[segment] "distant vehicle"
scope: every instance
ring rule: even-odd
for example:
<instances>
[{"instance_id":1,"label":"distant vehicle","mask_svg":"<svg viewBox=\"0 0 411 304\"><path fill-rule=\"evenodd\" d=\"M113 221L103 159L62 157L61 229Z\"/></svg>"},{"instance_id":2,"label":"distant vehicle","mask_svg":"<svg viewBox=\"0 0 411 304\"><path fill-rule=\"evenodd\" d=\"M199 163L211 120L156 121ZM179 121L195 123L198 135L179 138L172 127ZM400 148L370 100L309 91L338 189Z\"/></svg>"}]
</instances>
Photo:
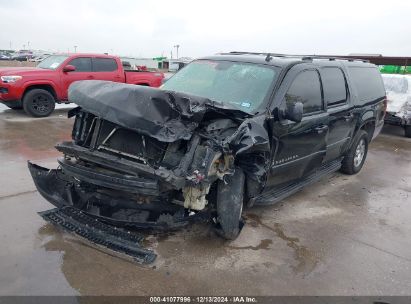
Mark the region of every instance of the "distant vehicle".
<instances>
[{"instance_id":1,"label":"distant vehicle","mask_svg":"<svg viewBox=\"0 0 411 304\"><path fill-rule=\"evenodd\" d=\"M51 170L30 163L29 167L39 193L63 212L68 207L110 224L125 227L147 227L175 228L200 218L209 218L221 236L227 239L235 239L242 228L241 214L244 206L273 204L337 170L347 174L357 174L366 160L369 143L378 135L383 126L386 103L386 94L379 70L375 65L361 61L326 59L308 57L235 52L202 58L194 61L178 72L159 89L114 84L110 87L104 81L78 82L70 87L70 97L81 107L72 110L70 115L75 116L71 140L55 146L65 156L59 159L59 169ZM82 226L71 224L74 231L80 231ZM59 224L66 223L58 216Z\"/></svg>"},{"instance_id":2,"label":"distant vehicle","mask_svg":"<svg viewBox=\"0 0 411 304\"><path fill-rule=\"evenodd\" d=\"M51 55L49 54L44 54L42 55L36 56L31 59L29 59L29 61L34 62L40 62L44 60L45 59Z\"/></svg>"},{"instance_id":3,"label":"distant vehicle","mask_svg":"<svg viewBox=\"0 0 411 304\"><path fill-rule=\"evenodd\" d=\"M11 56L7 54L0 54L0 60L10 60L11 58Z\"/></svg>"},{"instance_id":4,"label":"distant vehicle","mask_svg":"<svg viewBox=\"0 0 411 304\"><path fill-rule=\"evenodd\" d=\"M119 57L106 55L94 54L84 54L78 53L70 55L51 55L38 64L36 68L24 67L26 68L0 68L0 101L4 104L13 109L19 109L24 108L25 112L30 115L36 117L45 117L51 114L55 107L55 103L68 102L67 97L67 90L71 83L81 80L104 80L139 85L156 87L160 86L164 77L163 73L143 71L124 71L122 64Z\"/></svg>"},{"instance_id":5,"label":"distant vehicle","mask_svg":"<svg viewBox=\"0 0 411 304\"><path fill-rule=\"evenodd\" d=\"M181 57L183 58L172 60L174 59L169 60L169 66L168 71L171 72L176 72L181 69L185 66L192 61L192 59L187 57Z\"/></svg>"},{"instance_id":6,"label":"distant vehicle","mask_svg":"<svg viewBox=\"0 0 411 304\"><path fill-rule=\"evenodd\" d=\"M400 126L404 128L406 137L411 138L411 75L387 74L382 74L383 79L387 93L387 114L385 117L385 123Z\"/></svg>"},{"instance_id":7,"label":"distant vehicle","mask_svg":"<svg viewBox=\"0 0 411 304\"><path fill-rule=\"evenodd\" d=\"M27 61L33 58L34 56L32 51L28 50L21 50L13 54L11 60L22 61Z\"/></svg>"},{"instance_id":8,"label":"distant vehicle","mask_svg":"<svg viewBox=\"0 0 411 304\"><path fill-rule=\"evenodd\" d=\"M167 71L172 72L176 72L181 69L187 64L183 62L170 62L169 66L169 70Z\"/></svg>"}]
</instances>

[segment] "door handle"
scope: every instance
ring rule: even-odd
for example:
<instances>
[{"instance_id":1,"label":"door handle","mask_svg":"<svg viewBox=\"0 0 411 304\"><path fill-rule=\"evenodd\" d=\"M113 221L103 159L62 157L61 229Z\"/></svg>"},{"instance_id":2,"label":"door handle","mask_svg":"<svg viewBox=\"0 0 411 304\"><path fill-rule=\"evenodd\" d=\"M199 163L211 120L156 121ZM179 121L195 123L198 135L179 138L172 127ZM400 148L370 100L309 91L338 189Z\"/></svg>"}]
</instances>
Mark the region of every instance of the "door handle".
<instances>
[{"instance_id":1,"label":"door handle","mask_svg":"<svg viewBox=\"0 0 411 304\"><path fill-rule=\"evenodd\" d=\"M88 78L86 79L94 79L94 76L90 75L86 77Z\"/></svg>"},{"instance_id":2,"label":"door handle","mask_svg":"<svg viewBox=\"0 0 411 304\"><path fill-rule=\"evenodd\" d=\"M315 128L315 130L316 130L318 134L320 134L327 130L328 130L328 126L326 125L322 125Z\"/></svg>"},{"instance_id":3,"label":"door handle","mask_svg":"<svg viewBox=\"0 0 411 304\"><path fill-rule=\"evenodd\" d=\"M351 113L348 115L344 116L344 117L347 122L351 120L352 119L354 115Z\"/></svg>"}]
</instances>

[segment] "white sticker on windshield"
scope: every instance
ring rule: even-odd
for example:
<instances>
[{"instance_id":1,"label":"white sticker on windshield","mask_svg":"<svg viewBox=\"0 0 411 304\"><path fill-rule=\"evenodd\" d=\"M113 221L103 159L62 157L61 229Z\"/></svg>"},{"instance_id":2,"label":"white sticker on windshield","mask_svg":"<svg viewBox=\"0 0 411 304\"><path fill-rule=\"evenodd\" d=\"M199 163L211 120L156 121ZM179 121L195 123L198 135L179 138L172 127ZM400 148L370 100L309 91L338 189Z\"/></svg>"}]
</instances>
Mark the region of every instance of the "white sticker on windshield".
<instances>
[{"instance_id":1,"label":"white sticker on windshield","mask_svg":"<svg viewBox=\"0 0 411 304\"><path fill-rule=\"evenodd\" d=\"M247 107L248 108L252 105L248 102L242 102L241 105L243 107Z\"/></svg>"},{"instance_id":2,"label":"white sticker on windshield","mask_svg":"<svg viewBox=\"0 0 411 304\"><path fill-rule=\"evenodd\" d=\"M50 68L52 68L53 69L58 67L59 63L57 62L56 62L52 64L51 63Z\"/></svg>"}]
</instances>

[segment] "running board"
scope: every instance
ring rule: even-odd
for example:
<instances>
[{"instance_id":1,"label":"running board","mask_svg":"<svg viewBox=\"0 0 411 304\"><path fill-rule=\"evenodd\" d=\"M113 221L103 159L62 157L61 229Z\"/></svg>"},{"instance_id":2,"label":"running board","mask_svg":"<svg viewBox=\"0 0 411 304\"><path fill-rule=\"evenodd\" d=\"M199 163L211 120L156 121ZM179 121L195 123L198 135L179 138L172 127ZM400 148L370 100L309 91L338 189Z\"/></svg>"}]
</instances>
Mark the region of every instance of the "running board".
<instances>
[{"instance_id":1,"label":"running board","mask_svg":"<svg viewBox=\"0 0 411 304\"><path fill-rule=\"evenodd\" d=\"M60 208L56 208L37 213L45 220L68 232L73 234L91 243L101 249L107 249L118 256L127 258L142 264L148 264L153 262L156 258L156 254L152 251L141 247L140 243L143 239L142 235L135 234L125 230L115 228L89 216L78 209L70 206Z\"/></svg>"},{"instance_id":2,"label":"running board","mask_svg":"<svg viewBox=\"0 0 411 304\"><path fill-rule=\"evenodd\" d=\"M297 192L306 186L318 181L325 176L336 171L340 169L342 159L338 159L323 165L316 170L312 173L301 179L291 183L287 184L284 186L276 187L268 191L253 199L255 205L271 205L276 203Z\"/></svg>"}]
</instances>

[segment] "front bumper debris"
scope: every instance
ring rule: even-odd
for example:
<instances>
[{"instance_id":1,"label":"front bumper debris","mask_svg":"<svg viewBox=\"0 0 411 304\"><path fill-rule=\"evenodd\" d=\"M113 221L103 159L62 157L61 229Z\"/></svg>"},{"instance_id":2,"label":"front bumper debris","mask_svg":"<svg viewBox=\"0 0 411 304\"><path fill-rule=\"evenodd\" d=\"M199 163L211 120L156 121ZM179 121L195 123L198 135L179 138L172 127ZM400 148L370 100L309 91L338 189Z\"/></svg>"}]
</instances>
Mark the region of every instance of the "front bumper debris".
<instances>
[{"instance_id":1,"label":"front bumper debris","mask_svg":"<svg viewBox=\"0 0 411 304\"><path fill-rule=\"evenodd\" d=\"M108 250L109 252L121 257L143 264L149 264L155 261L156 255L153 251L141 247L140 242L145 238L141 235L135 234L121 229L117 229L109 225L103 223L91 217L74 207L62 207L40 212L39 214L43 219L67 232L71 233L84 240L86 240L104 251Z\"/></svg>"},{"instance_id":2,"label":"front bumper debris","mask_svg":"<svg viewBox=\"0 0 411 304\"><path fill-rule=\"evenodd\" d=\"M123 198L111 196L101 192L95 191L96 187L124 187L123 191L130 187L134 186L138 193L139 186L147 191L155 190L156 184L144 179L119 178L102 174L94 173L95 175L89 177L94 179L92 184L88 183L84 177L92 173L85 168L70 166L69 162L61 162L60 164L63 169L48 169L29 162L28 166L36 187L41 195L48 201L58 208L62 208L68 206L75 207L82 210L86 214L102 222L120 227L124 227L140 229L152 229L163 231L176 229L184 227L193 222L207 222L211 217L210 210L204 210L194 214L190 213L182 206L177 204L173 204L161 197L153 197L152 202L148 203L138 203ZM111 216L98 212L99 208L93 207L120 207L125 209L132 210L132 216L122 217L120 212L115 216ZM81 173L83 181L79 182L77 177ZM69 172L74 175L68 175L64 173Z\"/></svg>"},{"instance_id":3,"label":"front bumper debris","mask_svg":"<svg viewBox=\"0 0 411 304\"><path fill-rule=\"evenodd\" d=\"M114 189L125 191L132 193L137 193L145 195L160 195L157 180L138 177L135 176L110 172L110 174L104 172L100 172L91 168L77 164L63 158L60 158L58 162L63 171L74 178L99 186Z\"/></svg>"},{"instance_id":4,"label":"front bumper debris","mask_svg":"<svg viewBox=\"0 0 411 304\"><path fill-rule=\"evenodd\" d=\"M155 177L167 183L176 187L182 187L185 182L184 178L174 175L170 170L162 169L154 169L147 165L141 164L125 159L121 159L115 156L95 150L91 151L88 149L72 143L73 142L64 142L57 145L56 149L66 155L70 155L76 158L80 158L93 163L132 174L141 174Z\"/></svg>"}]
</instances>

